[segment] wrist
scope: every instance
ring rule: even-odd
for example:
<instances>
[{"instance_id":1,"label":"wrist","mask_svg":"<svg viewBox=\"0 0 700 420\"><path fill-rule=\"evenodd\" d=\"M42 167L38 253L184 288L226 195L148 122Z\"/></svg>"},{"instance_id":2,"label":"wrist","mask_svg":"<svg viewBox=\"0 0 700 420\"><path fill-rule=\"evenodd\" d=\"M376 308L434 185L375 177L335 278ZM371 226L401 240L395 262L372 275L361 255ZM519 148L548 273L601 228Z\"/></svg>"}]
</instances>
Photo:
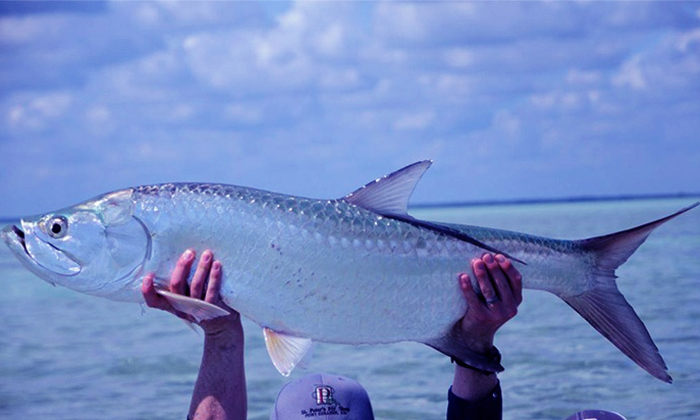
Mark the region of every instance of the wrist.
<instances>
[{"instance_id":1,"label":"wrist","mask_svg":"<svg viewBox=\"0 0 700 420\"><path fill-rule=\"evenodd\" d=\"M466 356L470 358L466 360L462 360L452 357L451 362L457 365L457 370L467 370L486 376L493 375L504 370L500 363L501 361L501 354L495 346L491 346L489 349L481 352L474 352L470 355Z\"/></svg>"},{"instance_id":2,"label":"wrist","mask_svg":"<svg viewBox=\"0 0 700 420\"><path fill-rule=\"evenodd\" d=\"M198 324L207 335L217 335L237 333L242 332L242 324L240 314L228 308L224 308L231 312L227 315L218 317L208 320L204 320L199 323Z\"/></svg>"},{"instance_id":3,"label":"wrist","mask_svg":"<svg viewBox=\"0 0 700 420\"><path fill-rule=\"evenodd\" d=\"M209 325L203 328L205 335L205 342L228 342L243 341L244 334L241 322L238 319L236 322L228 323L223 325L213 326Z\"/></svg>"},{"instance_id":4,"label":"wrist","mask_svg":"<svg viewBox=\"0 0 700 420\"><path fill-rule=\"evenodd\" d=\"M467 343L469 349L476 353L483 354L490 354L495 347L493 343L494 343L493 337L488 338L484 338L471 340Z\"/></svg>"},{"instance_id":5,"label":"wrist","mask_svg":"<svg viewBox=\"0 0 700 420\"><path fill-rule=\"evenodd\" d=\"M494 388L498 386L499 380L496 373L478 371L473 369L457 366L455 369L452 388L452 392L458 397L464 400L471 401L478 401L484 398L491 393Z\"/></svg>"},{"instance_id":6,"label":"wrist","mask_svg":"<svg viewBox=\"0 0 700 420\"><path fill-rule=\"evenodd\" d=\"M478 323L473 321L467 322L467 318L464 318L461 323L455 325L455 334L459 335L466 346L471 350L478 353L483 353L487 352L493 347L497 328L494 329L493 326L482 323Z\"/></svg>"}]
</instances>

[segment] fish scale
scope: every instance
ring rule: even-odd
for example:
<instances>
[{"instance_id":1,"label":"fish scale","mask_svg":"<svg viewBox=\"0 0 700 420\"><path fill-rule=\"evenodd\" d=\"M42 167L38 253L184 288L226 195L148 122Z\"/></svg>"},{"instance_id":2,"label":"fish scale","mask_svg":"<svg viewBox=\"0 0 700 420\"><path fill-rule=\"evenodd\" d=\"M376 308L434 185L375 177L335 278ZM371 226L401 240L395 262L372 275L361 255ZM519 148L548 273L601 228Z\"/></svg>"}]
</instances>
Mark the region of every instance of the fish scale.
<instances>
[{"instance_id":1,"label":"fish scale","mask_svg":"<svg viewBox=\"0 0 700 420\"><path fill-rule=\"evenodd\" d=\"M565 301L626 355L658 379L670 382L663 359L640 318L617 289L615 270L629 258L655 228L699 204L695 204L663 219L617 233L577 241L559 240L495 229L417 220L407 214L407 203L416 185L431 162L424 160L378 179L340 199L309 199L232 185L195 183L174 183L136 187L103 195L72 207L21 221L21 229L14 225L3 230L3 239L21 262L42 279L82 292L115 300L143 302L140 287L144 274L155 271L159 293L176 308L200 320L220 316L224 311L203 301L162 291L180 254L187 248L210 249L223 266L222 297L228 305L263 327L272 362L284 374L289 374L313 341L351 344L417 341L486 371L501 371L500 363L474 353L455 330L467 307L456 277L468 267L468 261L490 251L509 256L523 276L523 287L549 291Z\"/></svg>"}]
</instances>

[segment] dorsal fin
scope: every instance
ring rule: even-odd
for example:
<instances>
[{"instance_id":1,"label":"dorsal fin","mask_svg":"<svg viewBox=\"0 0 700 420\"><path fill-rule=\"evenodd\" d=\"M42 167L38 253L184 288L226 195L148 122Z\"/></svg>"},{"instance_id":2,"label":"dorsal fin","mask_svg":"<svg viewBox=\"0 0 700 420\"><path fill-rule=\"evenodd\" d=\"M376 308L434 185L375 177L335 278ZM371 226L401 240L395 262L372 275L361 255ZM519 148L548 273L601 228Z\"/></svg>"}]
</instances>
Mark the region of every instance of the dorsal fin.
<instances>
[{"instance_id":1,"label":"dorsal fin","mask_svg":"<svg viewBox=\"0 0 700 420\"><path fill-rule=\"evenodd\" d=\"M418 182L424 173L432 164L432 160L423 160L407 166L381 178L375 180L349 194L343 198L347 202L382 215L393 216L407 216L407 210L408 202Z\"/></svg>"},{"instance_id":2,"label":"dorsal fin","mask_svg":"<svg viewBox=\"0 0 700 420\"><path fill-rule=\"evenodd\" d=\"M371 211L388 218L401 221L419 227L435 231L472 244L491 252L503 254L510 259L525 264L523 261L488 245L452 228L435 223L415 219L407 213L408 200L422 176L432 163L431 159L417 162L369 183L343 198L346 202Z\"/></svg>"}]
</instances>

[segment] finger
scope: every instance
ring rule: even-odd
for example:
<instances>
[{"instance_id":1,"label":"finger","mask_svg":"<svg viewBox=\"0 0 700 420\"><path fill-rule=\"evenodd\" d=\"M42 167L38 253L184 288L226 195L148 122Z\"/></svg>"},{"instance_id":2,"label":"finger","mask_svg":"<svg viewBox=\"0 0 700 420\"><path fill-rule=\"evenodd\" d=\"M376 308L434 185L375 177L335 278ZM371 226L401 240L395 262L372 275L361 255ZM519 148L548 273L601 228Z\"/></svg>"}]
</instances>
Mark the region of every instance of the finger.
<instances>
[{"instance_id":1,"label":"finger","mask_svg":"<svg viewBox=\"0 0 700 420\"><path fill-rule=\"evenodd\" d=\"M171 292L187 296L188 294L187 280L195 255L194 251L187 249L178 260L172 273L169 287Z\"/></svg>"},{"instance_id":2,"label":"finger","mask_svg":"<svg viewBox=\"0 0 700 420\"><path fill-rule=\"evenodd\" d=\"M460 283L460 287L465 298L467 302L470 307L475 307L480 304L477 294L474 290L469 277L467 273L461 273L458 277Z\"/></svg>"},{"instance_id":3,"label":"finger","mask_svg":"<svg viewBox=\"0 0 700 420\"><path fill-rule=\"evenodd\" d=\"M522 277L520 273L514 265L508 259L501 255L496 257L502 270L506 276L509 282L511 291L516 305L519 305L522 301Z\"/></svg>"},{"instance_id":4,"label":"finger","mask_svg":"<svg viewBox=\"0 0 700 420\"><path fill-rule=\"evenodd\" d=\"M157 307L158 300L158 296L155 290L153 282L154 278L154 273L149 273L144 276L142 283L141 288L143 296L147 306L152 307Z\"/></svg>"},{"instance_id":5,"label":"finger","mask_svg":"<svg viewBox=\"0 0 700 420\"><path fill-rule=\"evenodd\" d=\"M157 293L154 284L155 273L149 273L144 277L141 288L142 292L145 302L148 307L170 311L174 308L161 296Z\"/></svg>"},{"instance_id":6,"label":"finger","mask_svg":"<svg viewBox=\"0 0 700 420\"><path fill-rule=\"evenodd\" d=\"M205 298L205 302L206 301L213 304L219 302L220 298L220 289L222 277L222 269L220 261L214 261L212 264L208 282L207 290Z\"/></svg>"},{"instance_id":7,"label":"finger","mask_svg":"<svg viewBox=\"0 0 700 420\"><path fill-rule=\"evenodd\" d=\"M202 254L191 283L190 286L190 296L199 299L203 298L202 294L206 287L206 284L209 276L212 263L213 255L210 250L205 250Z\"/></svg>"},{"instance_id":8,"label":"finger","mask_svg":"<svg viewBox=\"0 0 700 420\"><path fill-rule=\"evenodd\" d=\"M480 319L486 312L486 308L484 304L480 299L472 284L469 274L463 273L459 275L460 287L467 303L468 307L464 315L465 319L468 315L472 319Z\"/></svg>"},{"instance_id":9,"label":"finger","mask_svg":"<svg viewBox=\"0 0 700 420\"><path fill-rule=\"evenodd\" d=\"M511 290L510 284L505 274L501 269L499 264L495 258L490 254L486 254L483 258L490 276L493 281L498 299L507 306L513 305L513 296Z\"/></svg>"},{"instance_id":10,"label":"finger","mask_svg":"<svg viewBox=\"0 0 700 420\"><path fill-rule=\"evenodd\" d=\"M487 270L486 265L482 259L477 259L472 262L472 269L476 278L482 294L485 300L490 300L496 298L497 296L491 281Z\"/></svg>"}]
</instances>

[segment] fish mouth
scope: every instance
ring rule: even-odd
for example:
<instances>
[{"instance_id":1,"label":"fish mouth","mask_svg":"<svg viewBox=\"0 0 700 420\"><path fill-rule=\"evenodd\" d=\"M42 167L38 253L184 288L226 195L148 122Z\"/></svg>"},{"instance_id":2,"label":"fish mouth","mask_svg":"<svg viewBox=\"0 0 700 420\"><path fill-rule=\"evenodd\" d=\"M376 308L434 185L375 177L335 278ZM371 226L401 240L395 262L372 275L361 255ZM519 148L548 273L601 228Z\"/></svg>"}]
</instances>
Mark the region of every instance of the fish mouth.
<instances>
[{"instance_id":1,"label":"fish mouth","mask_svg":"<svg viewBox=\"0 0 700 420\"><path fill-rule=\"evenodd\" d=\"M20 243L25 252L25 253L29 254L26 245L24 238L25 240L25 235L23 231L13 224L10 229L11 231L15 236L16 237L16 241Z\"/></svg>"},{"instance_id":2,"label":"fish mouth","mask_svg":"<svg viewBox=\"0 0 700 420\"><path fill-rule=\"evenodd\" d=\"M78 274L81 270L80 265L70 255L51 244L46 242L41 241L41 246L61 261L68 264L68 269L56 270L56 267L41 262L30 249L26 241L26 232L15 225L5 227L2 232L2 239L25 267L47 281L53 284L53 281L47 278L47 275L51 276L56 275L68 277Z\"/></svg>"},{"instance_id":3,"label":"fish mouth","mask_svg":"<svg viewBox=\"0 0 700 420\"><path fill-rule=\"evenodd\" d=\"M14 225L6 226L2 231L2 239L17 258L21 264L31 271L43 278L32 263L36 263L35 262L27 248L25 240L25 232Z\"/></svg>"},{"instance_id":4,"label":"fish mouth","mask_svg":"<svg viewBox=\"0 0 700 420\"><path fill-rule=\"evenodd\" d=\"M11 225L6 227L2 232L2 238L11 249L16 250L17 246L21 247L26 254L29 255L29 253L26 247L25 237L25 233L15 225Z\"/></svg>"}]
</instances>

